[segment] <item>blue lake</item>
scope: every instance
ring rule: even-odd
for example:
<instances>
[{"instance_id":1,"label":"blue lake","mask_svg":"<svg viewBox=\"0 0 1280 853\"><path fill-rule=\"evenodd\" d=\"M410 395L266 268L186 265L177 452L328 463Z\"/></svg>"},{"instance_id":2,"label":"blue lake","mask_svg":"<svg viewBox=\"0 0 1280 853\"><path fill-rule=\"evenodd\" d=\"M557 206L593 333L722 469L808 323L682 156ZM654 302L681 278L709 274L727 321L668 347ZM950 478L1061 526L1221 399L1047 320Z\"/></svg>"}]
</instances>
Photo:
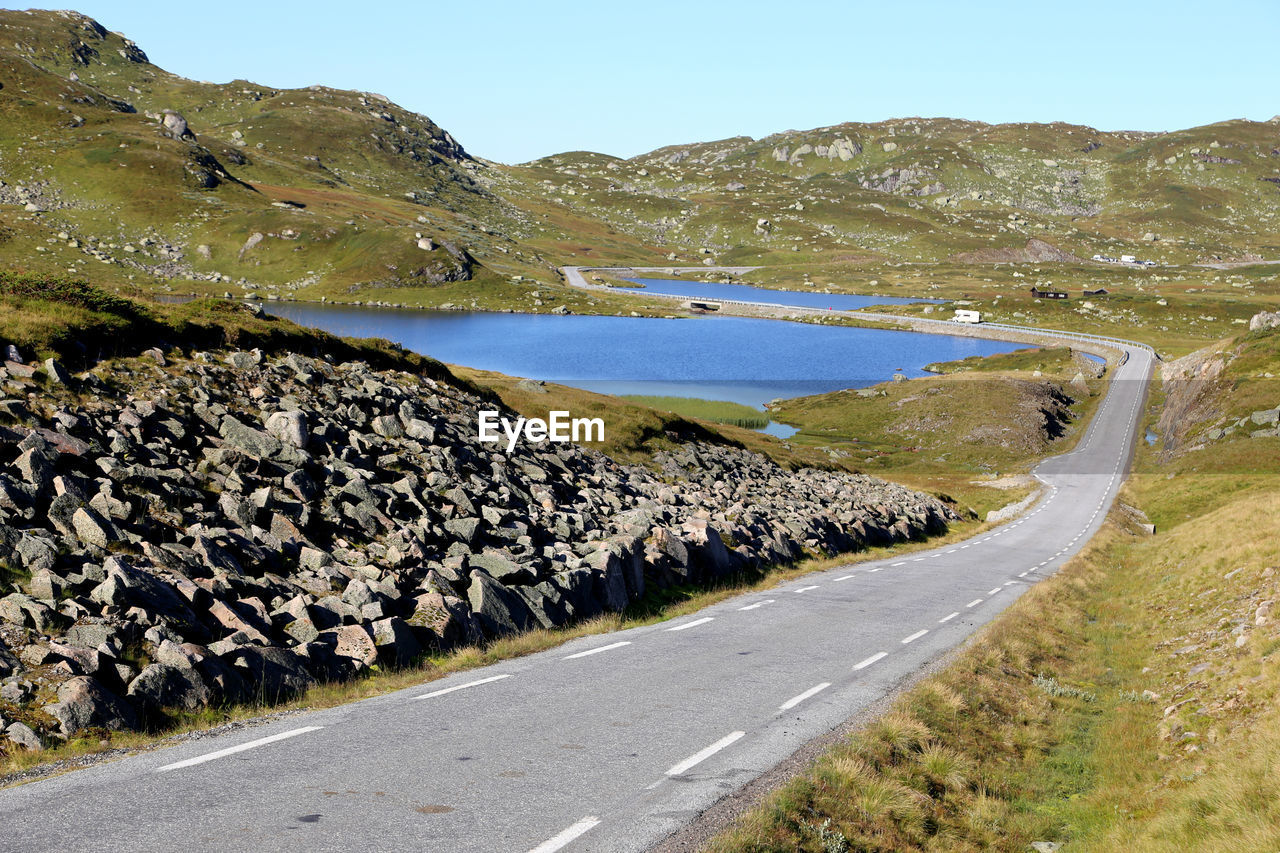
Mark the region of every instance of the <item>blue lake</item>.
<instances>
[{"instance_id":1,"label":"blue lake","mask_svg":"<svg viewBox=\"0 0 1280 853\"><path fill-rule=\"evenodd\" d=\"M898 331L836 327L730 316L666 319L576 315L563 316L473 312L447 312L268 302L266 311L340 335L385 338L445 362L560 383L608 394L649 394L728 400L760 408L770 400L871 385L891 378L897 368L910 377L927 375L921 368L929 363L1016 350L1026 344Z\"/></svg>"},{"instance_id":2,"label":"blue lake","mask_svg":"<svg viewBox=\"0 0 1280 853\"><path fill-rule=\"evenodd\" d=\"M712 300L736 300L779 305L838 310L851 310L880 305L891 305L917 303L941 303L946 300L840 294L830 294L813 291L775 290L747 285L651 278L630 278L626 280L642 284L644 288L618 288L624 292L657 293Z\"/></svg>"}]
</instances>

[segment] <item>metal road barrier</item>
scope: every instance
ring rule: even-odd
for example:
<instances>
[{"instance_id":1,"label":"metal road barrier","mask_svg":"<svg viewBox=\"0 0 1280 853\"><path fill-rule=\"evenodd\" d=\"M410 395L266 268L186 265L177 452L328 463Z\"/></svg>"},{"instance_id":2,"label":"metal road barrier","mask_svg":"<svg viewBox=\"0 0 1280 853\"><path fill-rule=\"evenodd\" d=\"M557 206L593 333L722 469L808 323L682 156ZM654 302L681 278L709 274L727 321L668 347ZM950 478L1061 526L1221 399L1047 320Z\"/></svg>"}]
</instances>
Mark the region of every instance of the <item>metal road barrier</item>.
<instances>
[{"instance_id":1,"label":"metal road barrier","mask_svg":"<svg viewBox=\"0 0 1280 853\"><path fill-rule=\"evenodd\" d=\"M953 321L891 314L828 309L763 302L716 298L718 303L776 310L790 310L825 316L840 316L899 323L926 324L949 330L953 333L979 329L1003 330L1023 334L1036 334L1048 337L1146 350L1158 361L1163 361L1158 352L1148 344L1127 339L1062 330L1020 326L999 323L959 324ZM575 271L582 283L571 286L610 292L633 292L629 289L593 284L581 277L581 272L598 271L620 272L635 271L632 267L577 267L563 269ZM636 288L635 295L685 301L691 298L687 295L664 294ZM1125 353L1120 364L1126 363L1129 355ZM565 274L566 281L570 281L571 275ZM712 272L717 268L707 268Z\"/></svg>"}]
</instances>

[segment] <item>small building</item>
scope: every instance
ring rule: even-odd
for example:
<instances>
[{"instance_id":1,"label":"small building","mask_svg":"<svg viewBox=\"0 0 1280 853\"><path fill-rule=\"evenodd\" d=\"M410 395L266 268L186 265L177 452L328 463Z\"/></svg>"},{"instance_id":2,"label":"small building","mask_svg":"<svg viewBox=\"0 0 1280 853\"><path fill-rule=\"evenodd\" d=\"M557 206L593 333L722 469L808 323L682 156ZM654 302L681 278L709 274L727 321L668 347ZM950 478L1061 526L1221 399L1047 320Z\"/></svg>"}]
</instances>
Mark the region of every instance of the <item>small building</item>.
<instances>
[{"instance_id":1,"label":"small building","mask_svg":"<svg viewBox=\"0 0 1280 853\"><path fill-rule=\"evenodd\" d=\"M1084 297L1099 297L1108 295L1109 291L1105 288L1096 288L1098 289L1090 290L1086 289L1082 291Z\"/></svg>"},{"instance_id":2,"label":"small building","mask_svg":"<svg viewBox=\"0 0 1280 853\"><path fill-rule=\"evenodd\" d=\"M1046 299L1065 300L1069 298L1069 294L1064 291L1041 290L1033 286L1030 290L1032 297L1038 299Z\"/></svg>"},{"instance_id":3,"label":"small building","mask_svg":"<svg viewBox=\"0 0 1280 853\"><path fill-rule=\"evenodd\" d=\"M973 310L957 309L954 314L952 321L958 323L977 324L982 322L980 312Z\"/></svg>"}]
</instances>

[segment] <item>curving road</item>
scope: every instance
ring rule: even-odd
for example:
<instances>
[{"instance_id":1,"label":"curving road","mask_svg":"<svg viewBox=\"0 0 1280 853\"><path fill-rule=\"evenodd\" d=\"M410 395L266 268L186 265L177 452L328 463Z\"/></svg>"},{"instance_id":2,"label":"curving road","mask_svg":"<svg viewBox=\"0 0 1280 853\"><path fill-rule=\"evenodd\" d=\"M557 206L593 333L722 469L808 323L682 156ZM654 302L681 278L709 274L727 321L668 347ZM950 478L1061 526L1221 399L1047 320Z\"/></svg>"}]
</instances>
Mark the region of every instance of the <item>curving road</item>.
<instances>
[{"instance_id":1,"label":"curving road","mask_svg":"<svg viewBox=\"0 0 1280 853\"><path fill-rule=\"evenodd\" d=\"M917 670L959 644L1083 546L1102 523L1124 474L1152 365L1152 354L1135 346L1114 373L1109 392L1076 451L1044 461L1035 472L1047 488L1027 515L958 544L812 575L765 592L743 595L673 622L583 638L557 649L461 674L396 693L142 754L0 792L0 850L195 850L634 851L647 849L694 820L699 813L884 696Z\"/></svg>"}]
</instances>

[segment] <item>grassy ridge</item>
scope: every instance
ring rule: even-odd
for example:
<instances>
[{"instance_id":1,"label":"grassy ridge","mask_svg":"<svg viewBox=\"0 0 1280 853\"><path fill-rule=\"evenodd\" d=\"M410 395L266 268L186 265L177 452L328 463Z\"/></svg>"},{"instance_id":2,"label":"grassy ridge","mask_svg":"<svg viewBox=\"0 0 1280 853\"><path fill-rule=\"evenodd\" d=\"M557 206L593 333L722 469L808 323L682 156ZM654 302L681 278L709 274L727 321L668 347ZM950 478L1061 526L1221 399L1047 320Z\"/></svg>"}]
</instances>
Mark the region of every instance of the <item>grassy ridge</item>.
<instances>
[{"instance_id":1,"label":"grassy ridge","mask_svg":"<svg viewBox=\"0 0 1280 853\"><path fill-rule=\"evenodd\" d=\"M1065 842L1072 851L1151 851L1277 849L1280 845L1280 787L1273 770L1280 751L1280 670L1275 666L1280 640L1270 602L1278 597L1280 492L1275 488L1280 439L1242 437L1170 459L1158 448L1141 447L1122 501L1147 509L1159 533L1146 537L1135 522L1143 519L1119 504L1096 539L1056 575L1034 586L943 670L903 696L890 714L829 752L716 840L714 851L789 851L1026 850L1033 841ZM1280 334L1248 335L1222 389L1228 401L1242 372L1280 370Z\"/></svg>"},{"instance_id":2,"label":"grassy ridge","mask_svg":"<svg viewBox=\"0 0 1280 853\"><path fill-rule=\"evenodd\" d=\"M149 348L175 346L191 349L248 348L331 356L340 360L365 360L376 366L409 370L457 385L461 382L438 362L384 340L342 338L277 317L259 313L240 303L217 299L200 299L182 304L162 304L110 294L78 278L0 272L0 342L15 344L25 356L55 357L75 367L84 366L105 358L136 355Z\"/></svg>"},{"instance_id":3,"label":"grassy ridge","mask_svg":"<svg viewBox=\"0 0 1280 853\"><path fill-rule=\"evenodd\" d=\"M704 399L654 395L622 395L623 398L653 408L661 409L685 416L750 429L760 429L768 425L770 420L769 416L745 405L728 401L702 400Z\"/></svg>"}]
</instances>

